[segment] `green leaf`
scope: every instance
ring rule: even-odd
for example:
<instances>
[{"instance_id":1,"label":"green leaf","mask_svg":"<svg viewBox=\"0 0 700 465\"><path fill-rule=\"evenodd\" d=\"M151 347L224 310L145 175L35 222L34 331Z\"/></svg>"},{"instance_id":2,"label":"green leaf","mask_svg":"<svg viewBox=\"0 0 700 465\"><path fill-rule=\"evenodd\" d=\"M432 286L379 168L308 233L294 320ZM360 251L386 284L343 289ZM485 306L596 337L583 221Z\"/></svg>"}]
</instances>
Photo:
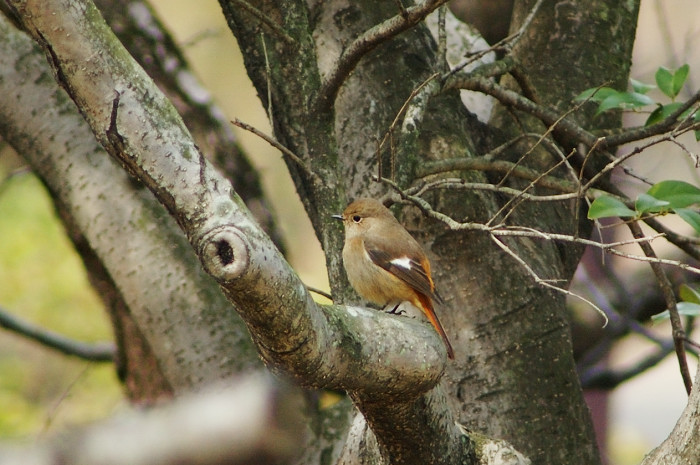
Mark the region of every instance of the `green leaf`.
<instances>
[{"instance_id":1,"label":"green leaf","mask_svg":"<svg viewBox=\"0 0 700 465\"><path fill-rule=\"evenodd\" d=\"M655 75L656 82L660 90L666 95L673 100L675 99L686 82L689 72L689 64L684 64L676 70L670 70L664 67L660 67L657 71Z\"/></svg>"},{"instance_id":2,"label":"green leaf","mask_svg":"<svg viewBox=\"0 0 700 465\"><path fill-rule=\"evenodd\" d=\"M684 208L694 204L700 202L700 188L683 181L667 180L654 185L645 193L659 200L664 200L669 202L670 207L674 209Z\"/></svg>"},{"instance_id":3,"label":"green leaf","mask_svg":"<svg viewBox=\"0 0 700 465\"><path fill-rule=\"evenodd\" d=\"M685 64L680 67L673 73L672 84L672 90L674 93L674 97L678 95L683 87L687 79L689 72L689 64Z\"/></svg>"},{"instance_id":4,"label":"green leaf","mask_svg":"<svg viewBox=\"0 0 700 465\"><path fill-rule=\"evenodd\" d=\"M597 115L605 111L612 109L630 109L653 104L655 103L653 99L643 94L632 92L618 92L611 94L603 100L600 104L596 114Z\"/></svg>"},{"instance_id":5,"label":"green leaf","mask_svg":"<svg viewBox=\"0 0 700 465\"><path fill-rule=\"evenodd\" d=\"M694 210L683 208L677 208L673 210L687 223L693 227L696 232L700 233L700 213Z\"/></svg>"},{"instance_id":6,"label":"green leaf","mask_svg":"<svg viewBox=\"0 0 700 465\"><path fill-rule=\"evenodd\" d=\"M579 94L574 100L577 101L583 101L590 100L594 102L600 102L609 96L613 94L617 94L618 91L609 87L594 87L586 90Z\"/></svg>"},{"instance_id":7,"label":"green leaf","mask_svg":"<svg viewBox=\"0 0 700 465\"><path fill-rule=\"evenodd\" d=\"M686 316L695 317L700 316L700 304L689 302L678 302L677 305L678 313L682 316ZM660 313L652 316L651 318L653 322L657 322L671 318L670 317L670 313L667 309L666 311Z\"/></svg>"},{"instance_id":8,"label":"green leaf","mask_svg":"<svg viewBox=\"0 0 700 465\"><path fill-rule=\"evenodd\" d=\"M659 105L650 115L645 123L646 127L664 120L671 114L676 111L679 107L683 105L681 102L673 102L666 105Z\"/></svg>"},{"instance_id":9,"label":"green leaf","mask_svg":"<svg viewBox=\"0 0 700 465\"><path fill-rule=\"evenodd\" d=\"M670 209L670 203L665 200L660 200L654 197L647 194L640 194L635 202L635 210L639 213L657 213L671 210Z\"/></svg>"},{"instance_id":10,"label":"green leaf","mask_svg":"<svg viewBox=\"0 0 700 465\"><path fill-rule=\"evenodd\" d=\"M600 196L594 200L589 209L588 215L588 219L595 219L611 217L632 217L636 216L636 212L630 209L621 201L615 198L607 196Z\"/></svg>"},{"instance_id":11,"label":"green leaf","mask_svg":"<svg viewBox=\"0 0 700 465\"><path fill-rule=\"evenodd\" d=\"M673 93L673 75L670 70L664 67L660 67L655 74L655 78L658 88L666 95L671 98L676 97Z\"/></svg>"},{"instance_id":12,"label":"green leaf","mask_svg":"<svg viewBox=\"0 0 700 465\"><path fill-rule=\"evenodd\" d=\"M698 304L700 305L700 293L695 289L691 287L686 284L681 284L679 291L679 296L682 301L687 302Z\"/></svg>"},{"instance_id":13,"label":"green leaf","mask_svg":"<svg viewBox=\"0 0 700 465\"><path fill-rule=\"evenodd\" d=\"M638 81L634 79L630 79L630 82L634 92L642 94L645 94L649 91L655 88L656 88L656 86Z\"/></svg>"}]
</instances>

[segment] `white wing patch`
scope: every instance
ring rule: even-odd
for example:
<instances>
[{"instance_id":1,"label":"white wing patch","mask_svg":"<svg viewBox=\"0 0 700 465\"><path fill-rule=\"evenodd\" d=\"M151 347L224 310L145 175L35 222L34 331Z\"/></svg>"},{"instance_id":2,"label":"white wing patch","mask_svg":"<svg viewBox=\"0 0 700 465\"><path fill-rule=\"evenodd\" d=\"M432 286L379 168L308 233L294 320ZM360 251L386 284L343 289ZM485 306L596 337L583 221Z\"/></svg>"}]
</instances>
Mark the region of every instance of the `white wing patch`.
<instances>
[{"instance_id":1,"label":"white wing patch","mask_svg":"<svg viewBox=\"0 0 700 465\"><path fill-rule=\"evenodd\" d=\"M412 270L411 261L413 261L409 258L404 256L405 257L396 258L391 260L390 263L393 265L403 268L407 270Z\"/></svg>"}]
</instances>

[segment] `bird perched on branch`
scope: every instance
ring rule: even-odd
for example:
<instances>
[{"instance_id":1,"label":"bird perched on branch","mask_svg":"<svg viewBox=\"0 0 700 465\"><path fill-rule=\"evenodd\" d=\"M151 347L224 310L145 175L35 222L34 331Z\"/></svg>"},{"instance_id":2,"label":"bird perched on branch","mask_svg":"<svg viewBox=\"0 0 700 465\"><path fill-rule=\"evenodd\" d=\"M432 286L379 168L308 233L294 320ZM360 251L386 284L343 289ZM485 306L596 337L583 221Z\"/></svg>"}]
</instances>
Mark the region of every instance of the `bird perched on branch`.
<instances>
[{"instance_id":1,"label":"bird perched on branch","mask_svg":"<svg viewBox=\"0 0 700 465\"><path fill-rule=\"evenodd\" d=\"M454 360L454 352L447 336L434 311L433 302L442 303L442 300L437 293L431 275L430 263L421 247L385 206L373 199L359 199L348 205L343 214L332 216L343 221L345 230L345 242L342 255L345 269L350 283L360 296L373 303L384 306L393 305L392 314L401 302L409 302L422 311L441 337L446 347L448 357Z\"/></svg>"}]
</instances>

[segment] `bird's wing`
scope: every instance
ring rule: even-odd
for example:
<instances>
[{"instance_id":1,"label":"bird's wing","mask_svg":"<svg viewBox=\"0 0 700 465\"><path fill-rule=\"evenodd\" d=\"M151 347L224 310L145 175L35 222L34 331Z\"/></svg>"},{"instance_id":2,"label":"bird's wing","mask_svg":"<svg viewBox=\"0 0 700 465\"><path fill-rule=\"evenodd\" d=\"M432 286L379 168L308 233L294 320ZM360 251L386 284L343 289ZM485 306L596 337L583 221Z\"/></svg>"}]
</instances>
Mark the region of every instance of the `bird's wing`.
<instances>
[{"instance_id":1,"label":"bird's wing","mask_svg":"<svg viewBox=\"0 0 700 465\"><path fill-rule=\"evenodd\" d=\"M424 264L407 256L395 257L380 249L371 247L371 244L365 244L367 254L374 263L392 274L420 293L429 297L438 302L442 302L442 299L436 294L432 280L428 274L428 270Z\"/></svg>"}]
</instances>

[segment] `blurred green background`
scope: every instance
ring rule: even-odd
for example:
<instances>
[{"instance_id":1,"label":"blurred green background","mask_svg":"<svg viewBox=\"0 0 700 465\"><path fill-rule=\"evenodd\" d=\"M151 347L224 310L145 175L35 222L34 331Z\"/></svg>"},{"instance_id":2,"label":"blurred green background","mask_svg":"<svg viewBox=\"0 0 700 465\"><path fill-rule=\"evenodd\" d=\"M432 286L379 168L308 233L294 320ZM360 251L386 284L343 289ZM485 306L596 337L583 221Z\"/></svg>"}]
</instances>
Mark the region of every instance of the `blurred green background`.
<instances>
[{"instance_id":1,"label":"blurred green background","mask_svg":"<svg viewBox=\"0 0 700 465\"><path fill-rule=\"evenodd\" d=\"M36 324L81 341L103 341L112 339L110 327L100 301L89 285L82 264L54 214L51 202L41 183L30 173L24 172L7 179L9 155L3 150L0 176L6 179L0 187L0 305L8 311ZM106 416L121 402L121 392L111 364L95 364L64 356L4 330L0 331L0 437L19 438Z\"/></svg>"}]
</instances>

